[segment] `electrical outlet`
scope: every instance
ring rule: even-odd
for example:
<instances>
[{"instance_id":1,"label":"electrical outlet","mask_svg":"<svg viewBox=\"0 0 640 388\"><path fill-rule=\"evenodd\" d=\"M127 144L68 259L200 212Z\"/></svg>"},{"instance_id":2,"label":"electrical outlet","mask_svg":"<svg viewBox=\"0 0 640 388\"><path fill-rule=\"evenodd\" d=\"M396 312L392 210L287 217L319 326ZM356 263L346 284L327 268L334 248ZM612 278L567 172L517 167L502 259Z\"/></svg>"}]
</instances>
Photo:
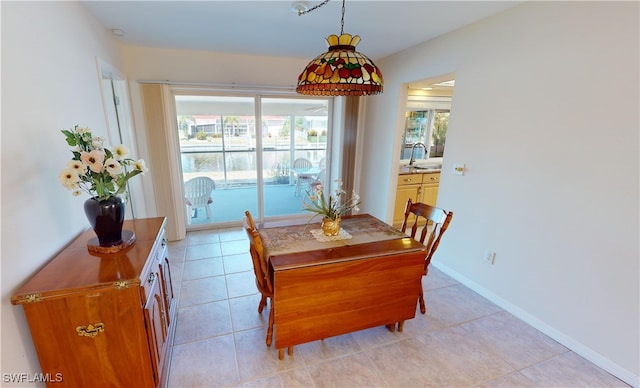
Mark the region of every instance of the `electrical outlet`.
<instances>
[{"instance_id":1,"label":"electrical outlet","mask_svg":"<svg viewBox=\"0 0 640 388\"><path fill-rule=\"evenodd\" d=\"M484 256L484 260L488 263L493 265L495 261L495 252L490 251L486 250Z\"/></svg>"}]
</instances>

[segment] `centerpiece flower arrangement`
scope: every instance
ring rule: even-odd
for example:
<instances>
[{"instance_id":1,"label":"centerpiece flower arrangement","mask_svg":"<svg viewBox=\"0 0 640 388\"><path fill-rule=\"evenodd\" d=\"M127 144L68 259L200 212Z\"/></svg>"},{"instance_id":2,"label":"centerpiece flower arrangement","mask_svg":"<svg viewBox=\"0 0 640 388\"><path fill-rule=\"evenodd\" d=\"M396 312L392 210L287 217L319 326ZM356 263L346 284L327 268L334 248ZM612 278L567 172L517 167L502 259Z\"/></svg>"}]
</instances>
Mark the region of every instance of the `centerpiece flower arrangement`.
<instances>
[{"instance_id":1,"label":"centerpiece flower arrangement","mask_svg":"<svg viewBox=\"0 0 640 388\"><path fill-rule=\"evenodd\" d=\"M83 191L92 196L84 202L85 213L99 241L97 251L112 253L135 241L135 235L131 234L128 242L124 242L122 236L122 228L124 219L125 203L122 197L126 192L128 180L139 174L143 174L148 171L143 159L135 160L129 157L129 150L123 145L116 146L112 151L104 145L104 138L97 136L93 136L89 128L76 125L72 130L62 130L67 143L71 148L73 156L59 176L59 180L64 187L71 191L74 196L79 196ZM94 246L89 244L90 249Z\"/></svg>"},{"instance_id":2,"label":"centerpiece flower arrangement","mask_svg":"<svg viewBox=\"0 0 640 388\"><path fill-rule=\"evenodd\" d=\"M76 125L73 130L62 130L68 145L72 147L73 157L59 176L60 181L64 187L72 191L73 196L78 196L83 190L100 201L125 193L127 181L137 175L148 171L144 161L140 159L136 161L130 158L128 148L123 145L119 145L112 150L104 146L104 139L98 136L94 137L89 128Z\"/></svg>"},{"instance_id":3,"label":"centerpiece flower arrangement","mask_svg":"<svg viewBox=\"0 0 640 388\"><path fill-rule=\"evenodd\" d=\"M316 185L314 189L307 192L307 200L304 201L304 210L316 213L312 218L319 215L323 217L322 229L325 234L329 236L334 236L339 233L341 217L352 211L359 212L360 197L354 190L351 197L347 198L347 194L343 187L343 182L340 180L336 180L337 186L333 195L326 196L322 184Z\"/></svg>"}]
</instances>

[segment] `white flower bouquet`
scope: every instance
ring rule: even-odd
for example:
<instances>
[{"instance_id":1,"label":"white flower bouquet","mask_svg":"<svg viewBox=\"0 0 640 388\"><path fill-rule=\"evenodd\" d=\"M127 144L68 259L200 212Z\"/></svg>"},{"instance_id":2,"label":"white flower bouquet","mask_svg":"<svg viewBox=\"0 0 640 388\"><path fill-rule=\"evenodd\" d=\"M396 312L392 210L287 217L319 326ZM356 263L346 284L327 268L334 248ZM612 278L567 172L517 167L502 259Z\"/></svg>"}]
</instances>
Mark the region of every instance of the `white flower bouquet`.
<instances>
[{"instance_id":1,"label":"white flower bouquet","mask_svg":"<svg viewBox=\"0 0 640 388\"><path fill-rule=\"evenodd\" d=\"M103 145L104 139L100 137L94 137L89 128L76 125L73 130L62 130L68 144L72 148L73 158L69 161L67 166L61 173L59 177L61 184L76 196L80 195L81 191L85 191L100 202L114 196L118 196L126 192L126 182L137 174L145 174L148 170L143 159L135 160L129 157L129 150L124 145L120 145L111 150Z\"/></svg>"},{"instance_id":2,"label":"white flower bouquet","mask_svg":"<svg viewBox=\"0 0 640 388\"><path fill-rule=\"evenodd\" d=\"M358 206L361 202L360 197L354 190L350 199L346 197L346 192L343 188L343 182L340 180L336 180L338 186L335 191L334 195L325 196L322 184L316 186L314 190L307 191L307 197L304 202L305 210L315 213L333 221L347 214L352 211L357 213L359 210Z\"/></svg>"}]
</instances>

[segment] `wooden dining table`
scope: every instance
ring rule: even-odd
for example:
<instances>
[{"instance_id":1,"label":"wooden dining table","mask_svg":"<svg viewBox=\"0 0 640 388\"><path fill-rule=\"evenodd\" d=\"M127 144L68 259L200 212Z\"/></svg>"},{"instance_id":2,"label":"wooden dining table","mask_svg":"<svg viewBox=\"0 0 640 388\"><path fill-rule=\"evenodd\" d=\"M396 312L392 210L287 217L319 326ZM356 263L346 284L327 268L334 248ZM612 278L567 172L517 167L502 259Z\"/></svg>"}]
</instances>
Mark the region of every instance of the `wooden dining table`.
<instances>
[{"instance_id":1,"label":"wooden dining table","mask_svg":"<svg viewBox=\"0 0 640 388\"><path fill-rule=\"evenodd\" d=\"M370 214L343 217L339 236L329 237L322 235L319 221L282 225L264 225L258 229L262 239L270 269L273 273L274 289L273 306L274 310L275 346L279 353L279 358L283 360L285 348L293 355L293 346L378 326L385 326L392 331L402 331L404 321L415 317L426 252L425 246Z\"/></svg>"}]
</instances>

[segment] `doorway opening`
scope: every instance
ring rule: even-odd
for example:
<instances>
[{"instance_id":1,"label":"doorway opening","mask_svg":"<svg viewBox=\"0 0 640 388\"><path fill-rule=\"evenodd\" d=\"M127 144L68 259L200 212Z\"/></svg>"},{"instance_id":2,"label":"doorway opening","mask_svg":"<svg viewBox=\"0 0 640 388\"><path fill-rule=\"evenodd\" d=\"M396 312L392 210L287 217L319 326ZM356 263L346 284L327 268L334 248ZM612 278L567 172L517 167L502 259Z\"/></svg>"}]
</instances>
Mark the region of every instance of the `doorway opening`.
<instances>
[{"instance_id":1,"label":"doorway opening","mask_svg":"<svg viewBox=\"0 0 640 388\"><path fill-rule=\"evenodd\" d=\"M403 139L401 153L401 160L414 158L425 159L441 164L444 153L449 119L453 94L454 81L451 77L444 80L433 80L421 81L409 84L405 118L405 129L403 133ZM424 147L416 148L417 143L424 145ZM419 155L410 155L417 151Z\"/></svg>"},{"instance_id":2,"label":"doorway opening","mask_svg":"<svg viewBox=\"0 0 640 388\"><path fill-rule=\"evenodd\" d=\"M400 152L400 169L397 182L394 205L393 220L393 226L400 226L404 219L404 211L409 198L413 203L420 202L436 207L439 188L440 176L445 151L446 137L451 109L454 83L453 74L437 78L415 82L408 85L405 115L405 123Z\"/></svg>"}]
</instances>

